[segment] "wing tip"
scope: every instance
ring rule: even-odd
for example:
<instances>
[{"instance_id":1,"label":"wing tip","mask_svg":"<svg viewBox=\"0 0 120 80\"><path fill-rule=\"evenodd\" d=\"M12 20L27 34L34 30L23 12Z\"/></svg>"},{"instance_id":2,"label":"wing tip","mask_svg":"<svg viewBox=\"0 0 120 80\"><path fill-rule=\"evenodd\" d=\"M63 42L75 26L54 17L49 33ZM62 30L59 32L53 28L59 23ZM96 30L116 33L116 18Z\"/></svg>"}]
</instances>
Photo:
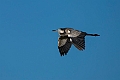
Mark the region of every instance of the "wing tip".
<instances>
[{"instance_id":1,"label":"wing tip","mask_svg":"<svg viewBox=\"0 0 120 80\"><path fill-rule=\"evenodd\" d=\"M67 55L67 53L60 53L60 55L61 57Z\"/></svg>"}]
</instances>

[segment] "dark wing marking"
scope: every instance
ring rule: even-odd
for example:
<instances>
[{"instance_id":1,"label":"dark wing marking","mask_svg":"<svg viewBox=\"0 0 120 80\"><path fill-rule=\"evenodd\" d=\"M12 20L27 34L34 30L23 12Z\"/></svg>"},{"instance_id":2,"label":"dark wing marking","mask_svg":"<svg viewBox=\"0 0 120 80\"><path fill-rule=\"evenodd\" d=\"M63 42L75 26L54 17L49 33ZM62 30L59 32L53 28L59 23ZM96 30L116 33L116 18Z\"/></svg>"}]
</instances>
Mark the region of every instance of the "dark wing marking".
<instances>
[{"instance_id":1,"label":"dark wing marking","mask_svg":"<svg viewBox=\"0 0 120 80\"><path fill-rule=\"evenodd\" d=\"M85 39L86 33L85 32L81 32L81 34L79 36L75 37L71 37L73 45L78 49L81 50L85 49Z\"/></svg>"},{"instance_id":2,"label":"dark wing marking","mask_svg":"<svg viewBox=\"0 0 120 80\"><path fill-rule=\"evenodd\" d=\"M85 38L84 37L82 38L74 37L70 38L72 39L72 42L75 47L80 50L86 49L85 48Z\"/></svg>"},{"instance_id":3,"label":"dark wing marking","mask_svg":"<svg viewBox=\"0 0 120 80\"><path fill-rule=\"evenodd\" d=\"M67 55L68 52L72 44L70 41L71 40L67 37L60 37L58 40L58 48L61 56Z\"/></svg>"}]
</instances>

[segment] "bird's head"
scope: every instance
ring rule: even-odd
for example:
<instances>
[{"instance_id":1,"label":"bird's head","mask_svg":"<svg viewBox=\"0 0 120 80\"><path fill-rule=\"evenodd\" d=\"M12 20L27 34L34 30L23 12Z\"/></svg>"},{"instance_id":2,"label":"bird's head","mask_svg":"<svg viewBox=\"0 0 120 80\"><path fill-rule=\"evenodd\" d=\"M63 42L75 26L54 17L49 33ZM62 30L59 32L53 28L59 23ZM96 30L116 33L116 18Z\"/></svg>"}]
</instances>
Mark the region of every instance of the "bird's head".
<instances>
[{"instance_id":1,"label":"bird's head","mask_svg":"<svg viewBox=\"0 0 120 80\"><path fill-rule=\"evenodd\" d=\"M56 30L52 30L52 31L57 32L60 34L61 34L65 33L65 29L64 28L60 28Z\"/></svg>"}]
</instances>

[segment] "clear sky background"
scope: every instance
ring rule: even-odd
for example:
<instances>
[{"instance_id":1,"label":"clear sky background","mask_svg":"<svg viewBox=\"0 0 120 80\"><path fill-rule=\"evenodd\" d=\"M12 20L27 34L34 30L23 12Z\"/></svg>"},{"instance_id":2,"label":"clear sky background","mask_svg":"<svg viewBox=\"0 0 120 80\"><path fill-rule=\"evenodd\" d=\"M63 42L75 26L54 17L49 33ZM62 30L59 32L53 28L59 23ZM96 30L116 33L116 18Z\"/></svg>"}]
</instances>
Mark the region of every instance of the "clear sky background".
<instances>
[{"instance_id":1,"label":"clear sky background","mask_svg":"<svg viewBox=\"0 0 120 80\"><path fill-rule=\"evenodd\" d=\"M0 80L120 80L120 0L0 0ZM61 57L58 50L57 45L58 34L51 31L54 29L60 28L62 27L69 27L73 28L90 33L97 33L101 35L100 37L94 37L86 36L86 50L82 51L77 50L73 45L70 50L66 56Z\"/></svg>"}]
</instances>

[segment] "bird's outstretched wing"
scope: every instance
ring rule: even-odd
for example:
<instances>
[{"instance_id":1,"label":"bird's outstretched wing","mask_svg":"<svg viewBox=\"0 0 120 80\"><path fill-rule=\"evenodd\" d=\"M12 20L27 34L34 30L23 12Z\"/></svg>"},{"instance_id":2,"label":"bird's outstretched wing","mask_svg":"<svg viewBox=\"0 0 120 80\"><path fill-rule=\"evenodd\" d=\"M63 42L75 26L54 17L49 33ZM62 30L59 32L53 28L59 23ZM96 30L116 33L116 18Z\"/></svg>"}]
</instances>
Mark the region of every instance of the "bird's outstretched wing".
<instances>
[{"instance_id":1,"label":"bird's outstretched wing","mask_svg":"<svg viewBox=\"0 0 120 80\"><path fill-rule=\"evenodd\" d=\"M72 44L70 41L70 39L66 36L63 37L62 35L58 40L58 48L61 56L67 55L68 52Z\"/></svg>"},{"instance_id":2,"label":"bird's outstretched wing","mask_svg":"<svg viewBox=\"0 0 120 80\"><path fill-rule=\"evenodd\" d=\"M78 49L80 50L84 50L85 48L85 38L83 37L71 37L73 45Z\"/></svg>"},{"instance_id":3,"label":"bird's outstretched wing","mask_svg":"<svg viewBox=\"0 0 120 80\"><path fill-rule=\"evenodd\" d=\"M86 33L84 32L80 32L79 35L77 33L76 36L73 37L70 37L71 41L76 48L80 50L84 50L85 49L85 36L86 36ZM76 34L74 33L74 35ZM78 32L77 32L78 33Z\"/></svg>"}]
</instances>

